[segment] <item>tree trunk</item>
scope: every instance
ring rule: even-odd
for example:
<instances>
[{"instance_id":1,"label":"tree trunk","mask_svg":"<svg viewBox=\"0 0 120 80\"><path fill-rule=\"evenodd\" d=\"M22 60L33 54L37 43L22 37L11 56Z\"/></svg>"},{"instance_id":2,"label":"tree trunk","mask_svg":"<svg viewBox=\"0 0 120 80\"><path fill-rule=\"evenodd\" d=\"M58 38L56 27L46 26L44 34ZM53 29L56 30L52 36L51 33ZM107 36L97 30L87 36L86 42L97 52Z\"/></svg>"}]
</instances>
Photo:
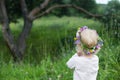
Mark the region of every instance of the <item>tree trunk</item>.
<instances>
[{"instance_id":1,"label":"tree trunk","mask_svg":"<svg viewBox=\"0 0 120 80\"><path fill-rule=\"evenodd\" d=\"M2 24L2 31L4 39L6 42L8 46L15 61L19 60L19 62L22 58L22 55L19 51L17 45L15 43L14 37L13 37L9 27L9 22L6 9L5 5L4 0L1 0L0 3L1 14L3 15Z\"/></svg>"},{"instance_id":2,"label":"tree trunk","mask_svg":"<svg viewBox=\"0 0 120 80\"><path fill-rule=\"evenodd\" d=\"M28 17L27 13L27 9L23 7L27 7L26 6L25 4L22 4L23 14L24 20L24 24L23 29L17 41L17 44L16 42L15 44L16 41L15 41L13 36L9 27L9 19L8 18L6 9L4 0L0 0L0 9L2 16L3 17L1 21L2 21L2 31L4 39L7 45L11 52L12 56L14 59L14 61L21 61L23 59L25 50L26 48L26 42L25 41L30 32L31 28L32 28L33 20L32 21L30 17L32 16ZM21 2L24 2L24 0L21 0Z\"/></svg>"},{"instance_id":3,"label":"tree trunk","mask_svg":"<svg viewBox=\"0 0 120 80\"><path fill-rule=\"evenodd\" d=\"M24 26L22 31L17 42L18 47L21 54L24 55L24 54L26 47L26 42L25 41L30 32L30 31L32 27L33 21L29 20L31 19L26 18L25 20L24 18Z\"/></svg>"}]
</instances>

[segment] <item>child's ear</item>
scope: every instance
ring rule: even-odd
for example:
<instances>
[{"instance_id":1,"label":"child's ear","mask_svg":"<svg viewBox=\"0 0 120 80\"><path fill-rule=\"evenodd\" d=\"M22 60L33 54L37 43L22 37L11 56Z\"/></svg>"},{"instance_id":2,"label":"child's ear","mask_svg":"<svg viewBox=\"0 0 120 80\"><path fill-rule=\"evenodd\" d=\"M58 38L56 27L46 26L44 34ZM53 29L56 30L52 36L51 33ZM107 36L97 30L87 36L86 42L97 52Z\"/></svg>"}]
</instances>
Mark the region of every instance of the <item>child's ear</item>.
<instances>
[{"instance_id":1,"label":"child's ear","mask_svg":"<svg viewBox=\"0 0 120 80\"><path fill-rule=\"evenodd\" d=\"M84 52L81 51L77 52L78 57L79 56L82 56L84 54L82 53Z\"/></svg>"}]
</instances>

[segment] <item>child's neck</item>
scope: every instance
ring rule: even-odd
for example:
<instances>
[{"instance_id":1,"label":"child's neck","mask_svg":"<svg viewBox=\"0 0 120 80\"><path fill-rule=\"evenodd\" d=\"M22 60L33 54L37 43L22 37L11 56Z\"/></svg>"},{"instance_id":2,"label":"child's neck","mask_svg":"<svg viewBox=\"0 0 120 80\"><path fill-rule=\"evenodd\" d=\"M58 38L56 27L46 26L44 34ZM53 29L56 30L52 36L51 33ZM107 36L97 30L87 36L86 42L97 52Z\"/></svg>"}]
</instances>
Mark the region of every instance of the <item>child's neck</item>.
<instances>
[{"instance_id":1,"label":"child's neck","mask_svg":"<svg viewBox=\"0 0 120 80\"><path fill-rule=\"evenodd\" d=\"M84 56L89 58L93 57L93 54L85 55L87 54L83 55Z\"/></svg>"}]
</instances>

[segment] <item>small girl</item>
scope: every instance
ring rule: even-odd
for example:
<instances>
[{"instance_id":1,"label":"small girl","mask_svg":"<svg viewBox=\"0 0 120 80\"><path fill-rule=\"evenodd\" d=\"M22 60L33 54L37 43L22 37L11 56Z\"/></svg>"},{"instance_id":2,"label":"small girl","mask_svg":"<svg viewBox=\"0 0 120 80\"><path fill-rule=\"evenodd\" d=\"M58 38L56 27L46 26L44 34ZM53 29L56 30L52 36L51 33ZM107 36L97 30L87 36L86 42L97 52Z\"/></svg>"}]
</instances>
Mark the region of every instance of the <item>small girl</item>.
<instances>
[{"instance_id":1,"label":"small girl","mask_svg":"<svg viewBox=\"0 0 120 80\"><path fill-rule=\"evenodd\" d=\"M103 42L101 38L100 38L95 30L90 29L86 26L85 26L81 28L77 31L75 41L76 46L76 50L77 52L68 60L67 65L70 69L74 69L73 80L96 80L99 67L98 64L99 66L99 60L97 55L94 55L100 50L102 45L103 45Z\"/></svg>"}]
</instances>

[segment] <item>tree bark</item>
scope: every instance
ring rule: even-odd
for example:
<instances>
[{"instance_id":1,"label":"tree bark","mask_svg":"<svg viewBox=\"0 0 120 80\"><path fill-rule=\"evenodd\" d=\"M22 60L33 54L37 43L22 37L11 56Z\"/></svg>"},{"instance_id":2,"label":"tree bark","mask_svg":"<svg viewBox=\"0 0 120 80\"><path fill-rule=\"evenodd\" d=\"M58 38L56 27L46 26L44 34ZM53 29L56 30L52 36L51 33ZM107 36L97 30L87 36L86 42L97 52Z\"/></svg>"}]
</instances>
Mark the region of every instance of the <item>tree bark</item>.
<instances>
[{"instance_id":1,"label":"tree bark","mask_svg":"<svg viewBox=\"0 0 120 80\"><path fill-rule=\"evenodd\" d=\"M24 26L22 31L17 42L20 53L22 53L23 56L24 54L24 52L26 48L26 39L29 34L32 27L33 21L29 20L30 19L25 19L24 22Z\"/></svg>"},{"instance_id":2,"label":"tree bark","mask_svg":"<svg viewBox=\"0 0 120 80\"><path fill-rule=\"evenodd\" d=\"M39 5L41 6L38 6L32 10L29 14L29 18L30 16L33 21L33 17L36 15L43 9L47 6L50 0L43 0L45 1L41 4Z\"/></svg>"},{"instance_id":3,"label":"tree bark","mask_svg":"<svg viewBox=\"0 0 120 80\"><path fill-rule=\"evenodd\" d=\"M31 31L33 21L28 17L28 13L27 6L25 0L20 0L21 10L23 15L24 21L23 29L22 30L17 40L17 42L18 48L21 54L24 55L24 54L26 47L26 41L25 41L30 32L30 29Z\"/></svg>"},{"instance_id":4,"label":"tree bark","mask_svg":"<svg viewBox=\"0 0 120 80\"><path fill-rule=\"evenodd\" d=\"M1 12L3 16L2 25L2 31L4 39L6 42L8 46L15 61L19 60L19 62L22 58L22 54L19 53L17 46L15 43L14 37L12 36L11 31L9 27L9 22L6 9L4 0L1 0L0 2L0 6Z\"/></svg>"}]
</instances>

